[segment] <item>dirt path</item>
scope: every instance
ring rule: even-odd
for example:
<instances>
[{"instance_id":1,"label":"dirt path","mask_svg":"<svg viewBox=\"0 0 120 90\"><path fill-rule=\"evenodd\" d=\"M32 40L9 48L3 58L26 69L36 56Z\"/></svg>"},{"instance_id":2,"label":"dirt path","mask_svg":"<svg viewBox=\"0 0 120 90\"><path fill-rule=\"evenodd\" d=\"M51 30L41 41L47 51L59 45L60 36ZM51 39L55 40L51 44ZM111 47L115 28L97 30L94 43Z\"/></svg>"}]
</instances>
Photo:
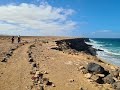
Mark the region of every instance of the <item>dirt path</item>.
<instances>
[{"instance_id":1,"label":"dirt path","mask_svg":"<svg viewBox=\"0 0 120 90\"><path fill-rule=\"evenodd\" d=\"M6 62L3 69L2 67L2 72L0 78L0 90L26 90L26 87L30 85L32 83L31 81L31 77L29 73L30 73L31 67L28 61L28 53L27 55L28 48L30 45L31 44L26 44L26 45L19 47L15 52L14 50L13 56L9 59L7 63Z\"/></svg>"}]
</instances>

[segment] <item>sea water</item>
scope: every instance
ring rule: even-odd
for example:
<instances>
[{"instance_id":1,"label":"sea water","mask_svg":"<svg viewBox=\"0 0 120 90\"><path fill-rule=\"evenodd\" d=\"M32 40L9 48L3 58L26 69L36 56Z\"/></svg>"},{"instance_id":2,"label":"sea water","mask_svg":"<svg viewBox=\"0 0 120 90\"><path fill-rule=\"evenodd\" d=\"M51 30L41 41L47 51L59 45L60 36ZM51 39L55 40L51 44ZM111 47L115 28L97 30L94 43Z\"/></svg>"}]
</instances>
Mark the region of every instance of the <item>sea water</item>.
<instances>
[{"instance_id":1,"label":"sea water","mask_svg":"<svg viewBox=\"0 0 120 90\"><path fill-rule=\"evenodd\" d=\"M102 59L109 63L119 66L120 66L120 38L91 38L90 41L90 43L87 43L93 45L94 48L104 50L102 51L97 51L97 56Z\"/></svg>"}]
</instances>

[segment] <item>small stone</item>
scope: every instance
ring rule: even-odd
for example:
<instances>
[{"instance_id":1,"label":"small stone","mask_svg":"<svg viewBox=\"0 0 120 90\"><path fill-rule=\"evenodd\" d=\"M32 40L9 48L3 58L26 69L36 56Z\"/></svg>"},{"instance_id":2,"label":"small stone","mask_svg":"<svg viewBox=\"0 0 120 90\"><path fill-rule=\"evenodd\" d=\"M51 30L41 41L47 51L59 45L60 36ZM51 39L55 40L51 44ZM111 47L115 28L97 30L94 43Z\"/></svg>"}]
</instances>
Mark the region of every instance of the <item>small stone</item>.
<instances>
[{"instance_id":1,"label":"small stone","mask_svg":"<svg viewBox=\"0 0 120 90\"><path fill-rule=\"evenodd\" d=\"M40 86L40 90L44 90L44 87L42 86Z\"/></svg>"},{"instance_id":2,"label":"small stone","mask_svg":"<svg viewBox=\"0 0 120 90\"><path fill-rule=\"evenodd\" d=\"M83 69L80 71L84 74L87 74L89 72L85 69Z\"/></svg>"},{"instance_id":3,"label":"small stone","mask_svg":"<svg viewBox=\"0 0 120 90\"><path fill-rule=\"evenodd\" d=\"M120 71L119 73L119 78L120 76Z\"/></svg>"},{"instance_id":4,"label":"small stone","mask_svg":"<svg viewBox=\"0 0 120 90\"><path fill-rule=\"evenodd\" d=\"M91 79L96 82L99 78L100 77L96 75L92 75Z\"/></svg>"},{"instance_id":5,"label":"small stone","mask_svg":"<svg viewBox=\"0 0 120 90\"><path fill-rule=\"evenodd\" d=\"M92 74L88 73L84 75L85 78L90 79L92 76Z\"/></svg>"},{"instance_id":6,"label":"small stone","mask_svg":"<svg viewBox=\"0 0 120 90\"><path fill-rule=\"evenodd\" d=\"M52 87L56 87L55 84L52 84Z\"/></svg>"},{"instance_id":7,"label":"small stone","mask_svg":"<svg viewBox=\"0 0 120 90\"><path fill-rule=\"evenodd\" d=\"M86 68L84 66L80 66L78 69L78 71Z\"/></svg>"},{"instance_id":8,"label":"small stone","mask_svg":"<svg viewBox=\"0 0 120 90\"><path fill-rule=\"evenodd\" d=\"M103 74L95 74L100 77L105 77L105 75Z\"/></svg>"},{"instance_id":9,"label":"small stone","mask_svg":"<svg viewBox=\"0 0 120 90\"><path fill-rule=\"evenodd\" d=\"M70 79L69 82L74 82L74 79Z\"/></svg>"},{"instance_id":10,"label":"small stone","mask_svg":"<svg viewBox=\"0 0 120 90\"><path fill-rule=\"evenodd\" d=\"M33 65L33 67L37 67L36 63L33 63L32 67Z\"/></svg>"},{"instance_id":11,"label":"small stone","mask_svg":"<svg viewBox=\"0 0 120 90\"><path fill-rule=\"evenodd\" d=\"M35 74L39 75L41 73L38 71L37 70Z\"/></svg>"},{"instance_id":12,"label":"small stone","mask_svg":"<svg viewBox=\"0 0 120 90\"><path fill-rule=\"evenodd\" d=\"M81 86L80 89L80 90L84 90Z\"/></svg>"},{"instance_id":13,"label":"small stone","mask_svg":"<svg viewBox=\"0 0 120 90\"><path fill-rule=\"evenodd\" d=\"M33 58L29 58L29 62L33 62Z\"/></svg>"},{"instance_id":14,"label":"small stone","mask_svg":"<svg viewBox=\"0 0 120 90\"><path fill-rule=\"evenodd\" d=\"M48 72L46 71L44 71L44 74L48 74Z\"/></svg>"}]
</instances>

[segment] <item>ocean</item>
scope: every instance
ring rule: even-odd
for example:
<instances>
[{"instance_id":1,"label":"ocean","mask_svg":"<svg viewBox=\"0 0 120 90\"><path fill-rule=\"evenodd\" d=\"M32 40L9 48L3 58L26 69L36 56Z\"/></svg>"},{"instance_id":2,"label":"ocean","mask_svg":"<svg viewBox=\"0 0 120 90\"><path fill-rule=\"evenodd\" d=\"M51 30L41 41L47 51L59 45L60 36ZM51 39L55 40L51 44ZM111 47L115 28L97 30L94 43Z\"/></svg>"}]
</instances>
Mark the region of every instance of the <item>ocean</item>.
<instances>
[{"instance_id":1,"label":"ocean","mask_svg":"<svg viewBox=\"0 0 120 90\"><path fill-rule=\"evenodd\" d=\"M91 38L89 43L87 44L93 45L94 48L104 50L102 51L97 51L97 56L107 62L113 64L117 66L120 66L120 38Z\"/></svg>"}]
</instances>

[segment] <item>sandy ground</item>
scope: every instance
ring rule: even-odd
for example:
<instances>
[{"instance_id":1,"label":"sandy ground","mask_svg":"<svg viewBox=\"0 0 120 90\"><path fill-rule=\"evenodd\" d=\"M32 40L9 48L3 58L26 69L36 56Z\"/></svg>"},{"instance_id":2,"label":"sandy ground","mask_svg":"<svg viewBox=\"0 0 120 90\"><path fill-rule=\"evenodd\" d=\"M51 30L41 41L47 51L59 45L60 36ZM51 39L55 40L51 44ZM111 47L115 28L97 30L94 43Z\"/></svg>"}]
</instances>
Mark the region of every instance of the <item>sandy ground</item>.
<instances>
[{"instance_id":1,"label":"sandy ground","mask_svg":"<svg viewBox=\"0 0 120 90\"><path fill-rule=\"evenodd\" d=\"M103 85L99 85L93 82L89 82L84 76L78 69L80 66L85 65L89 62L93 61L94 62L98 63L96 60L95 61L96 58L89 55L88 55L81 53L78 55L73 55L59 51L54 49L50 49L56 47L55 40L63 39L65 38L59 37L24 37L23 39L22 37L22 42L27 41L28 43L19 47L14 51L12 56L9 58L7 62L0 62L0 90L36 90L34 89L28 89L26 88L32 85L32 82L30 72L32 70L32 66L28 61L28 52L30 45L34 45L36 46L31 49L33 56L33 58L36 63L39 63L39 71L43 72L47 72L49 74L44 74L44 77L50 78L48 79L55 84L55 87L49 86L44 87L45 90L80 90L81 86L84 90L112 90L110 85L105 84ZM1 51L0 56L0 60L2 60L5 54L8 50L16 45L18 45L17 43L13 44L11 44L11 42L10 38L6 37L0 37L0 49ZM106 68L107 68L111 67L107 64L105 63L99 63ZM71 82L69 81L74 80ZM48 42L48 43L45 42L49 41Z\"/></svg>"}]
</instances>

